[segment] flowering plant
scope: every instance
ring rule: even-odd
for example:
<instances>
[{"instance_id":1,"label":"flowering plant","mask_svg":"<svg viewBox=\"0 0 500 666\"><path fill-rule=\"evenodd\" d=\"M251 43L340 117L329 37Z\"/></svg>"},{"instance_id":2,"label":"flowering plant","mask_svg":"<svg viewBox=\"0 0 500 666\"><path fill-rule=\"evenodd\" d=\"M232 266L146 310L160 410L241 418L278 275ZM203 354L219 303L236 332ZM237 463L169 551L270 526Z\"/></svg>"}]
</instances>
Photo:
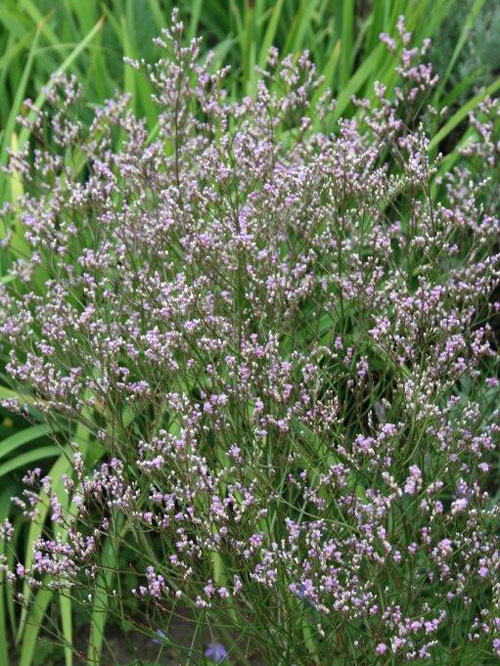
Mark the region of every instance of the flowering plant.
<instances>
[{"instance_id":1,"label":"flowering plant","mask_svg":"<svg viewBox=\"0 0 500 666\"><path fill-rule=\"evenodd\" d=\"M401 50L400 81L392 98L377 84L375 104L359 100L356 118L341 118L330 133L336 106L327 93L314 97L321 83L307 54L281 61L272 49L255 97L229 102L223 84L226 71L199 64L199 42L182 46L182 24L175 19L159 41L167 54L154 68L138 63L156 89L158 128L152 136L127 107L126 96L108 101L87 128L75 112L81 92L75 80L58 78L47 92L53 114L35 109L24 120L43 146L12 156L10 170L22 176L27 193L3 210L4 222L26 254L11 261L10 280L0 285L0 335L11 350L8 373L31 397L29 406L70 436L74 466L59 486L37 469L28 475L19 506L40 530L31 561L3 567L23 603L38 589L59 590L98 610L118 612L152 637L178 612L207 627L225 643L210 642L213 660L249 664L252 652L269 664L461 663L480 650L484 664L500 655L500 559L495 474L498 450L496 320L500 257L495 248L499 229L491 182L467 166L471 153L494 174L496 147L487 141L469 146L462 165L436 179L439 160L431 162L426 124L435 125L434 109L421 110L436 79L430 67L416 63L426 49L409 48L410 36L400 22L399 42L383 35L388 48ZM92 625L89 663L99 663L104 630L102 619ZM125 576L119 554L130 564ZM498 113L494 101L483 112Z\"/></svg>"}]
</instances>

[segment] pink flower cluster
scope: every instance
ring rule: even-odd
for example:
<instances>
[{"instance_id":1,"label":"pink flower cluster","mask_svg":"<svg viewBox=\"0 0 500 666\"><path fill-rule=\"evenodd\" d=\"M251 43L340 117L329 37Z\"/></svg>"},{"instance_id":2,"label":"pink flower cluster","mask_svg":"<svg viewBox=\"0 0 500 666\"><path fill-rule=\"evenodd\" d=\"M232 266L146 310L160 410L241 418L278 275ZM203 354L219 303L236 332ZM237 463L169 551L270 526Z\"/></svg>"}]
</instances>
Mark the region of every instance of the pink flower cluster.
<instances>
[{"instance_id":1,"label":"pink flower cluster","mask_svg":"<svg viewBox=\"0 0 500 666\"><path fill-rule=\"evenodd\" d=\"M439 161L430 161L424 115L414 116L437 79L417 61L425 50L406 48L410 39L401 23L401 85L393 97L378 83L372 102L358 99L358 113L329 130L333 104L326 94L314 108L310 103L320 82L307 55L278 62L274 53L253 97L229 102L224 89L224 71L199 62L199 42L183 46L177 21L161 40L167 56L153 67L140 64L157 89L158 129L152 136L128 108L126 98L111 99L86 128L71 110L81 95L75 80L56 80L46 93L56 112L32 111L31 130L49 132L54 150L37 147L12 157L11 168L23 177L27 194L2 210L6 223L20 219L31 254L12 261L12 281L0 284L0 336L10 350L9 375L34 396L37 409L50 420L82 425L105 459L92 470L83 462L89 451L75 439L75 467L62 499L38 473L19 505L31 519L41 483L52 504L52 521L68 530L64 539L53 529L36 543L32 565L7 574L35 586L87 590L99 573L103 544L110 535L133 560L137 583L131 591L147 619L158 613L167 632L171 609L179 604L216 625L230 623L271 663L308 663L311 653L324 664L341 655L359 664L400 663L437 658L436 664L479 647L492 657L500 652L500 553L495 478L498 460L498 343L496 290L500 282L499 225L489 180L477 179L467 160L436 180ZM392 50L398 43L383 37Z\"/></svg>"}]
</instances>

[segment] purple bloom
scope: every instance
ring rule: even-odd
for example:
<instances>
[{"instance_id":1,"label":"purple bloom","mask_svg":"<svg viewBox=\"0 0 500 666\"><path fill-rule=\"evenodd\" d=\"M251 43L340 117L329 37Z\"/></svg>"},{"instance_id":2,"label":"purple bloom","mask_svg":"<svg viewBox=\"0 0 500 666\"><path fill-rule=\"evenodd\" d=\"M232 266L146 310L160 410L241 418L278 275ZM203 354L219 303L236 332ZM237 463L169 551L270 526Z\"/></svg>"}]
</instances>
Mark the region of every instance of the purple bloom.
<instances>
[{"instance_id":1,"label":"purple bloom","mask_svg":"<svg viewBox=\"0 0 500 666\"><path fill-rule=\"evenodd\" d=\"M163 644L167 642L167 637L166 633L162 630L160 629L156 629L155 633L158 638L156 638L152 639L152 642L159 645Z\"/></svg>"},{"instance_id":2,"label":"purple bloom","mask_svg":"<svg viewBox=\"0 0 500 666\"><path fill-rule=\"evenodd\" d=\"M302 583L298 586L296 593L298 598L302 600L306 603L311 607L314 607L314 603L310 597L310 593L312 592L312 587L309 580L309 585Z\"/></svg>"},{"instance_id":3,"label":"purple bloom","mask_svg":"<svg viewBox=\"0 0 500 666\"><path fill-rule=\"evenodd\" d=\"M226 648L222 644L218 643L209 643L205 652L205 657L210 659L216 663L220 663L222 661L226 658L228 654Z\"/></svg>"}]
</instances>

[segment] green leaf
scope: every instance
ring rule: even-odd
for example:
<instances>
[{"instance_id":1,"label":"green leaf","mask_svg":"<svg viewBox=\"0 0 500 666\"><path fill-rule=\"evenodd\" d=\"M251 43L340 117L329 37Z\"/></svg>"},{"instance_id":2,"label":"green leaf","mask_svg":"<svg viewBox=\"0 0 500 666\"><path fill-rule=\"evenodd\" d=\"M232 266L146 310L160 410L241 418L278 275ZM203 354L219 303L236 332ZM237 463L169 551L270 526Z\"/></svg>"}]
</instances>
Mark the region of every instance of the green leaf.
<instances>
[{"instance_id":1,"label":"green leaf","mask_svg":"<svg viewBox=\"0 0 500 666\"><path fill-rule=\"evenodd\" d=\"M16 93L12 105L11 110L4 129L1 147L0 164L5 166L8 157L7 148L12 144L12 135L18 114L25 97L27 86L33 63L34 53L39 39L41 26L39 26L36 32L23 72L21 79L16 89ZM5 197L5 186L3 190Z\"/></svg>"},{"instance_id":2,"label":"green leaf","mask_svg":"<svg viewBox=\"0 0 500 666\"><path fill-rule=\"evenodd\" d=\"M38 517L36 521L31 521L26 541L24 563L25 568L29 568L33 561L33 547L36 541L40 538L45 524L49 509L49 502L47 496L42 490L39 495L38 503L36 506ZM67 448L62 452L58 447L59 456L51 468L48 474L52 481L52 485L55 492L61 489L63 485L63 475L70 474L72 467L72 462L70 457L71 449ZM23 633L27 613L25 608L22 610L19 631L19 636ZM25 582L23 589L23 594L25 598L29 598L30 594L30 590Z\"/></svg>"},{"instance_id":3,"label":"green leaf","mask_svg":"<svg viewBox=\"0 0 500 666\"><path fill-rule=\"evenodd\" d=\"M92 29L71 52L63 62L56 70L55 75L61 74L71 67L83 50L85 50L90 43L102 28L103 24L103 18L101 18ZM19 143L19 149L22 150L30 136L30 131L24 127L20 134ZM42 91L37 97L34 103L35 109L41 109L45 103L46 97Z\"/></svg>"},{"instance_id":4,"label":"green leaf","mask_svg":"<svg viewBox=\"0 0 500 666\"><path fill-rule=\"evenodd\" d=\"M18 448L29 442L34 441L48 434L53 430L47 425L37 425L33 426L27 427L6 438L0 442L0 458L4 457L8 455Z\"/></svg>"},{"instance_id":5,"label":"green leaf","mask_svg":"<svg viewBox=\"0 0 500 666\"><path fill-rule=\"evenodd\" d=\"M283 48L282 55L289 53L294 53L303 47L304 37L310 25L312 15L315 10L319 0L309 0L306 2L301 2L298 10L288 34L288 36Z\"/></svg>"},{"instance_id":6,"label":"green leaf","mask_svg":"<svg viewBox=\"0 0 500 666\"><path fill-rule=\"evenodd\" d=\"M199 24L203 0L192 0L190 9L191 15L188 28L187 33L188 40L191 40L197 36L198 32L198 24Z\"/></svg>"},{"instance_id":7,"label":"green leaf","mask_svg":"<svg viewBox=\"0 0 500 666\"><path fill-rule=\"evenodd\" d=\"M362 63L350 79L338 97L337 104L333 116L334 121L338 120L351 102L351 98L359 92L361 88L371 75L373 71L378 71L378 66L384 51L384 46L380 43Z\"/></svg>"},{"instance_id":8,"label":"green leaf","mask_svg":"<svg viewBox=\"0 0 500 666\"><path fill-rule=\"evenodd\" d=\"M493 95L496 91L500 89L500 77L499 77L483 91L464 104L462 106L445 124L433 137L429 144L429 151L436 149L441 141L449 135L468 115L472 111L487 97Z\"/></svg>"},{"instance_id":9,"label":"green leaf","mask_svg":"<svg viewBox=\"0 0 500 666\"><path fill-rule=\"evenodd\" d=\"M7 617L6 606L5 606L7 590L7 585L5 585L5 575L2 571L0 574L0 664L8 666L10 662L8 654L9 642ZM12 485L3 488L0 494L0 524L8 517L11 506L11 496L15 493L16 487ZM4 543L0 540L0 555L4 555Z\"/></svg>"},{"instance_id":10,"label":"green leaf","mask_svg":"<svg viewBox=\"0 0 500 666\"><path fill-rule=\"evenodd\" d=\"M341 50L341 43L339 39L333 49L332 49L323 72L324 81L317 89L312 99L311 106L314 109L316 105L327 88L333 88L333 80L337 66L338 66Z\"/></svg>"},{"instance_id":11,"label":"green leaf","mask_svg":"<svg viewBox=\"0 0 500 666\"><path fill-rule=\"evenodd\" d=\"M37 447L35 450L24 453L0 465L0 477L2 477L17 469L29 466L41 460L54 457L61 451L55 444L50 446Z\"/></svg>"},{"instance_id":12,"label":"green leaf","mask_svg":"<svg viewBox=\"0 0 500 666\"><path fill-rule=\"evenodd\" d=\"M270 20L269 21L262 41L258 63L261 68L265 68L269 51L274 42L279 21L283 7L284 0L278 0L273 6Z\"/></svg>"},{"instance_id":13,"label":"green leaf","mask_svg":"<svg viewBox=\"0 0 500 666\"><path fill-rule=\"evenodd\" d=\"M475 0L463 24L462 30L459 37L445 73L441 76L434 97L434 106L441 95L443 92L461 51L465 44L470 33L485 2L485 0Z\"/></svg>"},{"instance_id":14,"label":"green leaf","mask_svg":"<svg viewBox=\"0 0 500 666\"><path fill-rule=\"evenodd\" d=\"M353 58L353 46L354 24L354 0L343 0L341 13L342 15L341 57L340 70L340 85L342 89L345 86L349 78L351 70Z\"/></svg>"},{"instance_id":15,"label":"green leaf","mask_svg":"<svg viewBox=\"0 0 500 666\"><path fill-rule=\"evenodd\" d=\"M66 666L72 666L73 662L73 639L72 616L72 603L71 598L62 592L59 592L59 605L61 616L61 624L64 641L64 648L65 662Z\"/></svg>"},{"instance_id":16,"label":"green leaf","mask_svg":"<svg viewBox=\"0 0 500 666\"><path fill-rule=\"evenodd\" d=\"M91 613L90 630L88 653L88 666L98 666L100 663L104 638L105 627L108 611L108 595L118 563L118 559L120 538L126 530L126 524L123 516L115 516L116 524L116 533L108 535L104 544L99 563L100 573L97 578Z\"/></svg>"},{"instance_id":17,"label":"green leaf","mask_svg":"<svg viewBox=\"0 0 500 666\"><path fill-rule=\"evenodd\" d=\"M29 612L24 633L22 638L19 663L18 666L31 666L37 643L38 636L40 632L47 609L53 594L52 591L42 588L36 594L32 605Z\"/></svg>"}]
</instances>

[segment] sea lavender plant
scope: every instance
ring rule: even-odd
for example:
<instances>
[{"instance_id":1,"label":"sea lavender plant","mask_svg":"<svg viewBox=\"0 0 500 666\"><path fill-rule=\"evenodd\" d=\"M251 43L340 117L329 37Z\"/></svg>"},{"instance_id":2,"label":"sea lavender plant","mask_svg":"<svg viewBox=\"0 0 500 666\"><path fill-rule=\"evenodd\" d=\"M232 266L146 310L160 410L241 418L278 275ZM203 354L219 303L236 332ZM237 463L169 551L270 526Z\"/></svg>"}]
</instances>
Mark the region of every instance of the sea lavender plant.
<instances>
[{"instance_id":1,"label":"sea lavender plant","mask_svg":"<svg viewBox=\"0 0 500 666\"><path fill-rule=\"evenodd\" d=\"M498 522L498 386L496 296L500 278L497 207L492 185L498 164L495 144L469 146L461 164L436 183L437 162L429 161L426 122L435 127L435 110L424 105L437 80L429 66L418 63L428 46L413 48L402 20L397 37L381 36L389 49L401 44L400 84L391 100L377 83L375 103L357 100L362 113L329 129L336 105L327 92L313 108L310 102L321 83L307 54L281 61L272 49L255 97L228 103L224 88L225 69L210 73L210 61L199 66L199 41L183 46L182 25L175 16L159 41L167 55L153 67L136 62L154 86L159 122L154 136L128 109L126 96L108 101L86 128L75 113L81 93L75 80L58 78L45 93L53 108L24 116L37 142L11 158L11 171L22 177L26 194L3 209L7 248L22 226L29 255L13 257L9 280L0 285L0 335L11 350L8 371L50 424L65 420L74 433L86 432L94 450L74 437L74 470L60 490L39 470L27 475L25 495L16 502L35 524L45 497L50 517L28 563L3 561L3 567L22 604L39 588L60 591L90 606L115 612L152 637L169 636L169 622L176 613L193 623L193 641L184 663L206 656L219 662L224 647L224 662L248 664L254 655L267 664L494 664L500 655L500 560ZM103 626L91 628L91 663L99 663ZM211 654L194 636L198 626L210 632ZM129 562L125 570L109 558L110 546ZM2 537L12 539L12 527L6 522ZM497 114L495 101L482 111Z\"/></svg>"}]
</instances>

